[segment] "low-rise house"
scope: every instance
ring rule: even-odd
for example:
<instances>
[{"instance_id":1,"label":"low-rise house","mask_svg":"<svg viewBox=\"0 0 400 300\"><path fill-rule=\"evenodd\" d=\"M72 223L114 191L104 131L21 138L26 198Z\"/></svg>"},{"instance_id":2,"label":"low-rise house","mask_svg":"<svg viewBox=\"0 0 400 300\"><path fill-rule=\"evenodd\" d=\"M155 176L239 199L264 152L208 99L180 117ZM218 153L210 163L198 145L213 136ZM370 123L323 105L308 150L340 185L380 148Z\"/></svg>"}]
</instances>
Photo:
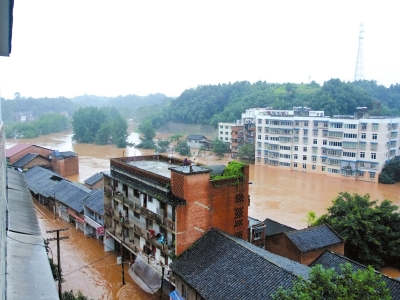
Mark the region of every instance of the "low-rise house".
<instances>
[{"instance_id":1,"label":"low-rise house","mask_svg":"<svg viewBox=\"0 0 400 300\"><path fill-rule=\"evenodd\" d=\"M18 144L6 150L6 154L7 162L11 165L24 156L29 153L34 153L39 154L44 157L48 158L52 151L52 150L47 148L36 145L28 144Z\"/></svg>"},{"instance_id":2,"label":"low-rise house","mask_svg":"<svg viewBox=\"0 0 400 300\"><path fill-rule=\"evenodd\" d=\"M253 218L249 216L248 219L249 232L248 233L248 242L249 242L259 247L265 248L265 234L266 228L265 223L257 219Z\"/></svg>"},{"instance_id":3,"label":"low-rise house","mask_svg":"<svg viewBox=\"0 0 400 300\"><path fill-rule=\"evenodd\" d=\"M91 236L96 237L96 239L103 239L104 233L104 194L103 190L92 190L89 195L86 199L84 205L84 218L85 222L84 229L84 234Z\"/></svg>"},{"instance_id":4,"label":"low-rise house","mask_svg":"<svg viewBox=\"0 0 400 300\"><path fill-rule=\"evenodd\" d=\"M84 181L85 186L91 189L103 189L104 185L103 174L103 172L99 172L91 176Z\"/></svg>"},{"instance_id":5,"label":"low-rise house","mask_svg":"<svg viewBox=\"0 0 400 300\"><path fill-rule=\"evenodd\" d=\"M249 217L249 237L248 241L251 243L263 248L267 249L266 246L269 243L274 243L275 236L281 233L286 232L292 231L296 230L296 229L267 218L263 221L262 221Z\"/></svg>"},{"instance_id":6,"label":"low-rise house","mask_svg":"<svg viewBox=\"0 0 400 300\"><path fill-rule=\"evenodd\" d=\"M299 230L290 231L277 234L267 239L266 248L269 251L286 257L306 265L309 265L327 249L344 255L344 241L336 232L327 225L324 224L319 226L311 227Z\"/></svg>"},{"instance_id":7,"label":"low-rise house","mask_svg":"<svg viewBox=\"0 0 400 300\"><path fill-rule=\"evenodd\" d=\"M53 151L50 156L51 160L52 169L59 174L64 177L72 176L75 175L79 174L79 162L77 154L75 152L69 151L61 152L57 151Z\"/></svg>"},{"instance_id":8,"label":"low-rise house","mask_svg":"<svg viewBox=\"0 0 400 300\"><path fill-rule=\"evenodd\" d=\"M85 222L84 217L84 204L85 200L90 194L91 190L87 188L83 185L78 183L71 182L66 180L62 180L56 185L54 189L56 202L57 212L60 217L66 221L71 223L75 225L78 230L84 231L84 226Z\"/></svg>"},{"instance_id":9,"label":"low-rise house","mask_svg":"<svg viewBox=\"0 0 400 300\"><path fill-rule=\"evenodd\" d=\"M203 135L189 135L187 138L187 142L190 148L193 149L198 149L202 148L209 149L210 147L210 141Z\"/></svg>"},{"instance_id":10,"label":"low-rise house","mask_svg":"<svg viewBox=\"0 0 400 300\"><path fill-rule=\"evenodd\" d=\"M341 272L340 265L348 263L351 265L354 271L362 269L366 269L367 267L363 265L344 256L334 252L326 250L323 254L318 257L310 266L322 265L325 268L331 268L335 269L339 274ZM387 287L391 294L393 300L400 299L400 281L389 277L381 273L376 271L376 273L380 274L385 282Z\"/></svg>"},{"instance_id":11,"label":"low-rise house","mask_svg":"<svg viewBox=\"0 0 400 300\"><path fill-rule=\"evenodd\" d=\"M274 254L236 237L231 236L221 231L211 229L202 237L180 255L171 265L176 288L175 293L188 300L201 299L272 299L272 295L276 292L279 287L288 288L292 286L294 281L300 276L307 279L309 275L310 268L286 258Z\"/></svg>"},{"instance_id":12,"label":"low-rise house","mask_svg":"<svg viewBox=\"0 0 400 300\"><path fill-rule=\"evenodd\" d=\"M49 159L48 158L36 153L28 153L13 163L12 166L17 169L22 170L26 170L31 168L35 166L41 166L39 167L49 168L51 163Z\"/></svg>"}]
</instances>

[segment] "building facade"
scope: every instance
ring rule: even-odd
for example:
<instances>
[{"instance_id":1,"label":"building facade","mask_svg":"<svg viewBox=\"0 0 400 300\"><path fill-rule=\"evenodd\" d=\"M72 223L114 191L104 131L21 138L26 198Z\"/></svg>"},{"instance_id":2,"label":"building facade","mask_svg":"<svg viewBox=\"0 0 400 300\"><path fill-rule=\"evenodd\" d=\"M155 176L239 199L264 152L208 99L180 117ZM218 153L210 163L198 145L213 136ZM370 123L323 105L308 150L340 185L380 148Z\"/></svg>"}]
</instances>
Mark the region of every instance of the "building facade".
<instances>
[{"instance_id":1,"label":"building facade","mask_svg":"<svg viewBox=\"0 0 400 300\"><path fill-rule=\"evenodd\" d=\"M236 125L235 123L231 123L221 122L219 123L218 124L218 139L226 143L229 143L230 145L232 138L232 127Z\"/></svg>"},{"instance_id":2,"label":"building facade","mask_svg":"<svg viewBox=\"0 0 400 300\"><path fill-rule=\"evenodd\" d=\"M376 182L379 174L386 161L399 154L399 128L400 118L376 117L363 116L359 118L347 116L332 117L324 117L323 113L309 111L307 115L288 112L286 116L278 116L265 112L261 112L257 115L256 130L256 164L264 164L272 166L278 166L293 170L349 177L353 179Z\"/></svg>"},{"instance_id":3,"label":"building facade","mask_svg":"<svg viewBox=\"0 0 400 300\"><path fill-rule=\"evenodd\" d=\"M210 169L203 166L183 166L183 161L159 155L152 156L140 156L111 159L110 168L110 174L104 176L104 202L105 212L104 221L106 233L105 240L106 247L112 248L116 244L124 246L133 258L140 256L160 273L162 267L167 269L172 260L188 248L207 231L214 227L241 238L247 239L248 221L248 166L243 166L243 178L239 180L226 179L213 181L210 177Z\"/></svg>"}]
</instances>

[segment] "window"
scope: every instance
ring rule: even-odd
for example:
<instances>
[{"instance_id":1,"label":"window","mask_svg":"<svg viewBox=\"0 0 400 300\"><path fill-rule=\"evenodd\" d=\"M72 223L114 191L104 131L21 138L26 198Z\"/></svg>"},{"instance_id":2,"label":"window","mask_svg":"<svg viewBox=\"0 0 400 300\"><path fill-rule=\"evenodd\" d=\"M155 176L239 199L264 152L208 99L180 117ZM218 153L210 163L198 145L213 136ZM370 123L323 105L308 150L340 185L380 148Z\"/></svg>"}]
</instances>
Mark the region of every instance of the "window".
<instances>
[{"instance_id":1,"label":"window","mask_svg":"<svg viewBox=\"0 0 400 300\"><path fill-rule=\"evenodd\" d=\"M303 160L307 160L307 155L303 155Z\"/></svg>"},{"instance_id":2,"label":"window","mask_svg":"<svg viewBox=\"0 0 400 300\"><path fill-rule=\"evenodd\" d=\"M317 156L312 156L312 161L315 162L317 161Z\"/></svg>"},{"instance_id":3,"label":"window","mask_svg":"<svg viewBox=\"0 0 400 300\"><path fill-rule=\"evenodd\" d=\"M138 219L140 219L140 214L136 212L134 212L134 217Z\"/></svg>"},{"instance_id":4,"label":"window","mask_svg":"<svg viewBox=\"0 0 400 300\"><path fill-rule=\"evenodd\" d=\"M366 133L361 133L361 139L366 139Z\"/></svg>"},{"instance_id":5,"label":"window","mask_svg":"<svg viewBox=\"0 0 400 300\"><path fill-rule=\"evenodd\" d=\"M303 129L303 133L304 135L308 135L308 129Z\"/></svg>"},{"instance_id":6,"label":"window","mask_svg":"<svg viewBox=\"0 0 400 300\"><path fill-rule=\"evenodd\" d=\"M304 126L307 127L308 127L308 121L304 121Z\"/></svg>"},{"instance_id":7,"label":"window","mask_svg":"<svg viewBox=\"0 0 400 300\"><path fill-rule=\"evenodd\" d=\"M298 146L294 146L294 151L298 151Z\"/></svg>"},{"instance_id":8,"label":"window","mask_svg":"<svg viewBox=\"0 0 400 300\"><path fill-rule=\"evenodd\" d=\"M303 137L303 144L308 144L308 138L307 137Z\"/></svg>"},{"instance_id":9,"label":"window","mask_svg":"<svg viewBox=\"0 0 400 300\"><path fill-rule=\"evenodd\" d=\"M316 139L314 139L313 142L314 145L317 145L318 144L318 140Z\"/></svg>"},{"instance_id":10,"label":"window","mask_svg":"<svg viewBox=\"0 0 400 300\"><path fill-rule=\"evenodd\" d=\"M220 131L220 134L223 135L223 131Z\"/></svg>"},{"instance_id":11,"label":"window","mask_svg":"<svg viewBox=\"0 0 400 300\"><path fill-rule=\"evenodd\" d=\"M292 148L289 146L280 146L280 150L289 150Z\"/></svg>"},{"instance_id":12,"label":"window","mask_svg":"<svg viewBox=\"0 0 400 300\"><path fill-rule=\"evenodd\" d=\"M365 152L360 152L360 158L365 158Z\"/></svg>"},{"instance_id":13,"label":"window","mask_svg":"<svg viewBox=\"0 0 400 300\"><path fill-rule=\"evenodd\" d=\"M323 140L323 145L327 145L327 140Z\"/></svg>"},{"instance_id":14,"label":"window","mask_svg":"<svg viewBox=\"0 0 400 300\"><path fill-rule=\"evenodd\" d=\"M240 193L236 194L235 198L235 202L240 203L238 202L242 202L244 201L244 197L243 193Z\"/></svg>"},{"instance_id":15,"label":"window","mask_svg":"<svg viewBox=\"0 0 400 300\"><path fill-rule=\"evenodd\" d=\"M342 146L342 142L333 141L329 141L329 146L341 147Z\"/></svg>"},{"instance_id":16,"label":"window","mask_svg":"<svg viewBox=\"0 0 400 300\"><path fill-rule=\"evenodd\" d=\"M184 299L188 298L187 297L187 289L186 284L185 286L182 282L182 293L181 294Z\"/></svg>"},{"instance_id":17,"label":"window","mask_svg":"<svg viewBox=\"0 0 400 300\"><path fill-rule=\"evenodd\" d=\"M357 124L344 124L344 128L351 129L356 129L357 128Z\"/></svg>"},{"instance_id":18,"label":"window","mask_svg":"<svg viewBox=\"0 0 400 300\"><path fill-rule=\"evenodd\" d=\"M325 166L321 166L323 167L321 168L324 173L326 171L326 167Z\"/></svg>"},{"instance_id":19,"label":"window","mask_svg":"<svg viewBox=\"0 0 400 300\"><path fill-rule=\"evenodd\" d=\"M372 126L372 130L374 131L378 131L379 129L379 124L377 123L373 123Z\"/></svg>"},{"instance_id":20,"label":"window","mask_svg":"<svg viewBox=\"0 0 400 300\"><path fill-rule=\"evenodd\" d=\"M134 196L134 197L139 198L139 191L136 189L133 190Z\"/></svg>"},{"instance_id":21,"label":"window","mask_svg":"<svg viewBox=\"0 0 400 300\"><path fill-rule=\"evenodd\" d=\"M238 207L240 208L236 208L234 209L235 217L236 218L242 218L243 216L243 207Z\"/></svg>"},{"instance_id":22,"label":"window","mask_svg":"<svg viewBox=\"0 0 400 300\"><path fill-rule=\"evenodd\" d=\"M261 124L262 123L262 119L258 119L258 124Z\"/></svg>"},{"instance_id":23,"label":"window","mask_svg":"<svg viewBox=\"0 0 400 300\"><path fill-rule=\"evenodd\" d=\"M293 157L296 161L298 159L298 155L296 154L294 154Z\"/></svg>"},{"instance_id":24,"label":"window","mask_svg":"<svg viewBox=\"0 0 400 300\"><path fill-rule=\"evenodd\" d=\"M372 152L371 155L371 159L374 159L375 161L376 157L376 153Z\"/></svg>"},{"instance_id":25,"label":"window","mask_svg":"<svg viewBox=\"0 0 400 300\"><path fill-rule=\"evenodd\" d=\"M316 170L316 165L312 165L312 170Z\"/></svg>"},{"instance_id":26,"label":"window","mask_svg":"<svg viewBox=\"0 0 400 300\"><path fill-rule=\"evenodd\" d=\"M260 135L258 135L258 139L261 140L262 138L262 136Z\"/></svg>"},{"instance_id":27,"label":"window","mask_svg":"<svg viewBox=\"0 0 400 300\"><path fill-rule=\"evenodd\" d=\"M228 137L225 137L225 140L228 141Z\"/></svg>"},{"instance_id":28,"label":"window","mask_svg":"<svg viewBox=\"0 0 400 300\"><path fill-rule=\"evenodd\" d=\"M343 123L333 122L335 123L330 123L330 127L333 128L342 128L343 127Z\"/></svg>"},{"instance_id":29,"label":"window","mask_svg":"<svg viewBox=\"0 0 400 300\"><path fill-rule=\"evenodd\" d=\"M377 173L374 172L369 172L370 177L371 179L375 178L375 174Z\"/></svg>"},{"instance_id":30,"label":"window","mask_svg":"<svg viewBox=\"0 0 400 300\"><path fill-rule=\"evenodd\" d=\"M262 231L254 231L253 236L253 240L260 240L262 235Z\"/></svg>"},{"instance_id":31,"label":"window","mask_svg":"<svg viewBox=\"0 0 400 300\"><path fill-rule=\"evenodd\" d=\"M354 152L343 152L343 154L342 152L343 156L348 157L356 157L356 153Z\"/></svg>"},{"instance_id":32,"label":"window","mask_svg":"<svg viewBox=\"0 0 400 300\"><path fill-rule=\"evenodd\" d=\"M304 162L302 165L303 169L306 169L306 164Z\"/></svg>"},{"instance_id":33,"label":"window","mask_svg":"<svg viewBox=\"0 0 400 300\"><path fill-rule=\"evenodd\" d=\"M353 139L357 138L357 134L349 133L344 133L344 138L355 138Z\"/></svg>"},{"instance_id":34,"label":"window","mask_svg":"<svg viewBox=\"0 0 400 300\"><path fill-rule=\"evenodd\" d=\"M294 162L293 165L293 167L297 168L298 167L297 162Z\"/></svg>"},{"instance_id":35,"label":"window","mask_svg":"<svg viewBox=\"0 0 400 300\"><path fill-rule=\"evenodd\" d=\"M303 152L307 152L307 147L303 147Z\"/></svg>"},{"instance_id":36,"label":"window","mask_svg":"<svg viewBox=\"0 0 400 300\"><path fill-rule=\"evenodd\" d=\"M234 227L239 227L243 225L243 219L237 219L239 220L235 220L234 223Z\"/></svg>"},{"instance_id":37,"label":"window","mask_svg":"<svg viewBox=\"0 0 400 300\"><path fill-rule=\"evenodd\" d=\"M375 140L377 140L378 135L375 133L372 134L372 139Z\"/></svg>"},{"instance_id":38,"label":"window","mask_svg":"<svg viewBox=\"0 0 400 300\"><path fill-rule=\"evenodd\" d=\"M264 138L264 140L268 140L268 135L265 135Z\"/></svg>"}]
</instances>

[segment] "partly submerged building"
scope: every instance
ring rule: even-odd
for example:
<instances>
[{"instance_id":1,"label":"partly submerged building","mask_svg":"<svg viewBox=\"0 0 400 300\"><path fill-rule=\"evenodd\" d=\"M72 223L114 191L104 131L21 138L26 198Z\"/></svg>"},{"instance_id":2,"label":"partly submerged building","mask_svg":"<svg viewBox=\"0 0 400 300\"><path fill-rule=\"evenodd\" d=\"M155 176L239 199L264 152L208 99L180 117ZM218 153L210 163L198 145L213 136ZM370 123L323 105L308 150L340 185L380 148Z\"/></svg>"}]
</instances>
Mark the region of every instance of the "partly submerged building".
<instances>
[{"instance_id":1,"label":"partly submerged building","mask_svg":"<svg viewBox=\"0 0 400 300\"><path fill-rule=\"evenodd\" d=\"M102 239L104 235L104 194L103 190L93 190L85 200L84 205L84 218L85 222L84 229L84 234L95 237L97 239Z\"/></svg>"},{"instance_id":2,"label":"partly submerged building","mask_svg":"<svg viewBox=\"0 0 400 300\"><path fill-rule=\"evenodd\" d=\"M183 166L183 161L159 155L147 156L126 157L111 159L110 166L110 174L104 177L105 234L105 249L111 249L118 248L119 252L122 246L132 259L139 256L161 274L162 267L166 269L166 277L169 278L169 265L173 259L187 249L208 230L214 227L240 238L247 239L248 229L248 166L244 165L240 171L243 176L235 178L221 178L214 180L210 175L211 170L205 166Z\"/></svg>"}]
</instances>

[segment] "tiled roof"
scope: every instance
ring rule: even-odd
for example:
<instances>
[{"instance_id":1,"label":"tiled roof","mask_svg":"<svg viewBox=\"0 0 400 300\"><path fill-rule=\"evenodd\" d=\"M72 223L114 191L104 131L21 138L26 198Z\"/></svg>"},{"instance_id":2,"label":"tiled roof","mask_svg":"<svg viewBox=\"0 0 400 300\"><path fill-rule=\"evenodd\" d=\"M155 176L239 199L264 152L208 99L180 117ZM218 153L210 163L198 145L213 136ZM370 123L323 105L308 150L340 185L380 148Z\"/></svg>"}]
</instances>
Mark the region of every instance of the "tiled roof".
<instances>
[{"instance_id":1,"label":"tiled roof","mask_svg":"<svg viewBox=\"0 0 400 300\"><path fill-rule=\"evenodd\" d=\"M24 178L26 183L28 187L32 192L36 194L40 194L46 197L54 197L54 188L60 181L65 180L61 176L47 169L37 166L36 166L24 173Z\"/></svg>"},{"instance_id":2,"label":"tiled roof","mask_svg":"<svg viewBox=\"0 0 400 300\"><path fill-rule=\"evenodd\" d=\"M33 160L39 156L43 159L48 160L47 158L40 155L40 154L33 153L29 153L27 154L15 162L13 164L14 167L18 168L22 168Z\"/></svg>"},{"instance_id":3,"label":"tiled roof","mask_svg":"<svg viewBox=\"0 0 400 300\"><path fill-rule=\"evenodd\" d=\"M287 232L284 233L301 252L306 252L326 247L343 242L340 236L339 236L328 226L324 224L319 226L311 227L299 230Z\"/></svg>"},{"instance_id":4,"label":"tiled roof","mask_svg":"<svg viewBox=\"0 0 400 300\"><path fill-rule=\"evenodd\" d=\"M187 139L190 140L207 140L207 138L203 135L196 135L195 134L187 136Z\"/></svg>"},{"instance_id":5,"label":"tiled roof","mask_svg":"<svg viewBox=\"0 0 400 300\"><path fill-rule=\"evenodd\" d=\"M99 181L103 179L103 174L104 173L100 172L98 173L97 173L88 178L83 182L88 185L93 185Z\"/></svg>"},{"instance_id":6,"label":"tiled roof","mask_svg":"<svg viewBox=\"0 0 400 300\"><path fill-rule=\"evenodd\" d=\"M59 159L63 159L71 157L74 157L78 155L76 153L72 151L68 151L60 152L56 150L52 152L52 154L55 158Z\"/></svg>"},{"instance_id":7,"label":"tiled roof","mask_svg":"<svg viewBox=\"0 0 400 300\"><path fill-rule=\"evenodd\" d=\"M172 263L171 267L174 273L196 290L199 295L205 299L270 299L280 285L285 288L291 287L293 282L300 274L308 278L308 267L269 252L238 238L233 237L216 230L210 230Z\"/></svg>"},{"instance_id":8,"label":"tiled roof","mask_svg":"<svg viewBox=\"0 0 400 300\"><path fill-rule=\"evenodd\" d=\"M65 205L71 208L79 213L83 212L83 205L85 200L90 194L91 190L82 185L82 184L70 182L66 180L62 180L54 188L55 196L56 200L61 202Z\"/></svg>"},{"instance_id":9,"label":"tiled roof","mask_svg":"<svg viewBox=\"0 0 400 300\"><path fill-rule=\"evenodd\" d=\"M248 227L250 228L252 226L262 223L260 220L253 218L249 216L248 217Z\"/></svg>"},{"instance_id":10,"label":"tiled roof","mask_svg":"<svg viewBox=\"0 0 400 300\"><path fill-rule=\"evenodd\" d=\"M293 228L275 221L268 218L264 220L264 224L266 225L266 237L281 233L291 231L297 230Z\"/></svg>"},{"instance_id":11,"label":"tiled roof","mask_svg":"<svg viewBox=\"0 0 400 300\"><path fill-rule=\"evenodd\" d=\"M100 215L104 215L104 192L101 190L93 190L85 201L84 205L87 207Z\"/></svg>"},{"instance_id":12,"label":"tiled roof","mask_svg":"<svg viewBox=\"0 0 400 300\"><path fill-rule=\"evenodd\" d=\"M340 265L342 264L349 263L353 268L353 270L366 269L366 266L363 265L348 258L330 251L325 251L319 258L314 261L311 265L312 266L319 264L326 268L334 268L338 272L340 272ZM393 299L400 299L400 281L395 279L390 278L379 272L376 272L381 275L391 293Z\"/></svg>"},{"instance_id":13,"label":"tiled roof","mask_svg":"<svg viewBox=\"0 0 400 300\"><path fill-rule=\"evenodd\" d=\"M31 146L33 146L30 144L18 144L8 149L6 149L6 157L10 157L26 149Z\"/></svg>"}]
</instances>

